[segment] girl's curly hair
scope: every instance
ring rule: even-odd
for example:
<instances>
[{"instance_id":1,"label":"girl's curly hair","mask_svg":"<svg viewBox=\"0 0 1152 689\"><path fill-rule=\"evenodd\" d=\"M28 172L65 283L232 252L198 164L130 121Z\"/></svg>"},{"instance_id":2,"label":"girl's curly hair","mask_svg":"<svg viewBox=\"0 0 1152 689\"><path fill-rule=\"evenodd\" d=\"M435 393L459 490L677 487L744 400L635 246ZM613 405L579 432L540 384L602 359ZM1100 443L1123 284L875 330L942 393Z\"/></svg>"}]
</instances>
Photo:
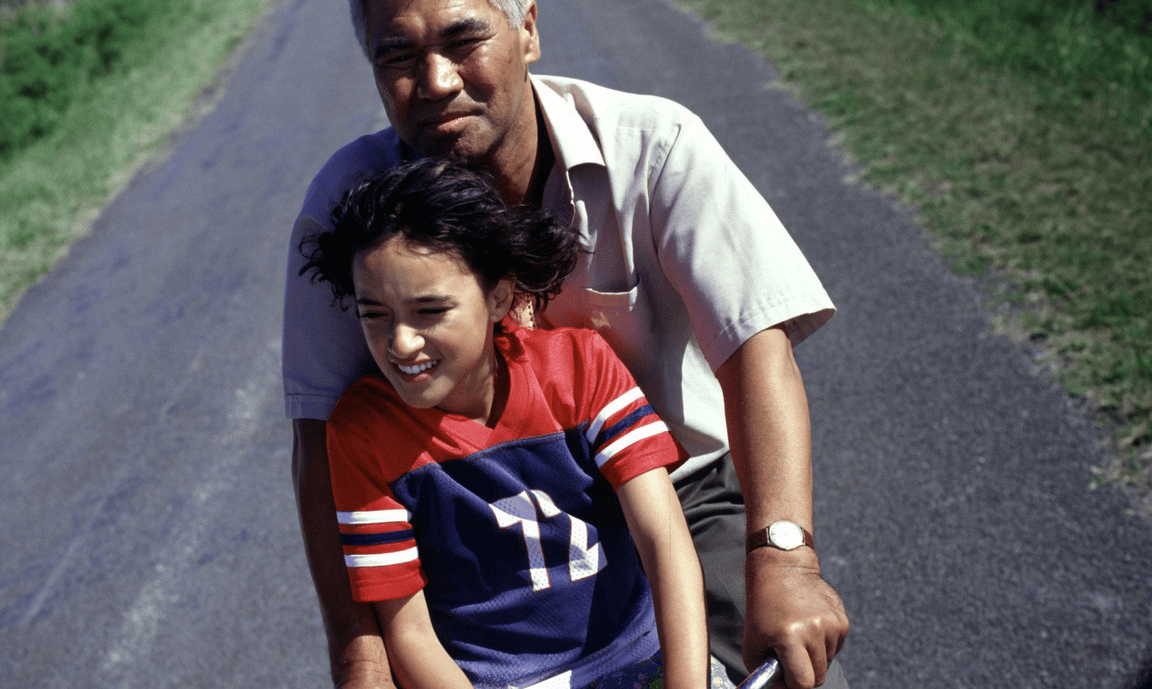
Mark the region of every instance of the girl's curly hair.
<instances>
[{"instance_id":1,"label":"girl's curly hair","mask_svg":"<svg viewBox=\"0 0 1152 689\"><path fill-rule=\"evenodd\" d=\"M470 268L487 291L504 278L513 279L517 300L528 300L539 313L558 292L584 249L576 233L546 212L506 205L485 176L450 162L428 158L365 178L348 191L332 212L332 230L307 235L298 248L307 260L299 275L311 274L311 280L328 282L335 298L345 309L344 298L355 294L351 265L356 254L383 239L398 237L419 247L454 253Z\"/></svg>"}]
</instances>

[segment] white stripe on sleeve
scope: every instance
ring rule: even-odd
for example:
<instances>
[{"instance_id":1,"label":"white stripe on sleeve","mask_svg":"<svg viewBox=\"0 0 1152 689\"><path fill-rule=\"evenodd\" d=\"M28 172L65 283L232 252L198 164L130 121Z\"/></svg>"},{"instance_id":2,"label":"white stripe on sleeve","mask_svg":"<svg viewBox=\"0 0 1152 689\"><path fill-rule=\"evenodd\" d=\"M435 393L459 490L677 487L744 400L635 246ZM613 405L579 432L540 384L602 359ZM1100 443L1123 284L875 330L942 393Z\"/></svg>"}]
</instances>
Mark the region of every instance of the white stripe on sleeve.
<instances>
[{"instance_id":1,"label":"white stripe on sleeve","mask_svg":"<svg viewBox=\"0 0 1152 689\"><path fill-rule=\"evenodd\" d=\"M621 451L634 444L643 440L668 431L667 425L662 421L657 421L631 431L622 436L601 451L595 458L596 466L601 467L606 462Z\"/></svg>"},{"instance_id":2,"label":"white stripe on sleeve","mask_svg":"<svg viewBox=\"0 0 1152 689\"><path fill-rule=\"evenodd\" d=\"M347 568L382 567L413 561L418 558L417 548L413 547L404 550L390 553L344 555Z\"/></svg>"},{"instance_id":3,"label":"white stripe on sleeve","mask_svg":"<svg viewBox=\"0 0 1152 689\"><path fill-rule=\"evenodd\" d=\"M593 443L608 419L625 407L638 399L643 397L643 393L639 387L634 387L617 398L605 406L595 418L586 433L587 442Z\"/></svg>"},{"instance_id":4,"label":"white stripe on sleeve","mask_svg":"<svg viewBox=\"0 0 1152 689\"><path fill-rule=\"evenodd\" d=\"M407 522L412 518L408 510L400 508L386 510L337 512L337 516L339 524L352 525L379 524Z\"/></svg>"}]
</instances>

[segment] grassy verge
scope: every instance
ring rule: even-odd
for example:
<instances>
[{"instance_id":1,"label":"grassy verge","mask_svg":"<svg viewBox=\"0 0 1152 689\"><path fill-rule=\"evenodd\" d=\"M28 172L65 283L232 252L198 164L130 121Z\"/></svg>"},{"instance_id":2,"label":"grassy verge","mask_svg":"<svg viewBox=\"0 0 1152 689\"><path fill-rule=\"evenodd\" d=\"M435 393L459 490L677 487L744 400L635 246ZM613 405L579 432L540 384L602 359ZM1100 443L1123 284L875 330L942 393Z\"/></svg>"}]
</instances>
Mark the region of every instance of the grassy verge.
<instances>
[{"instance_id":1,"label":"grassy verge","mask_svg":"<svg viewBox=\"0 0 1152 689\"><path fill-rule=\"evenodd\" d=\"M114 67L81 85L50 134L0 162L0 257L5 267L0 273L0 323L5 318L21 294L65 254L69 245L85 233L100 209L125 186L134 174L194 112L195 105L253 24L270 6L271 0L190 0L180 3L149 3L142 37L123 47ZM66 21L71 8L65 7L59 20Z\"/></svg>"},{"instance_id":2,"label":"grassy verge","mask_svg":"<svg viewBox=\"0 0 1152 689\"><path fill-rule=\"evenodd\" d=\"M780 67L783 83L827 117L838 141L858 165L860 180L887 191L916 209L939 250L961 271L981 277L1001 331L1031 346L1056 379L1074 395L1090 400L1113 435L1116 464L1100 468L1101 478L1133 485L1146 501L1152 489L1152 164L1152 36L1122 27L1093 11L1092 3L979 0L956 4L913 0L809 0L801 4L773 0L677 0L710 21L722 35L753 47Z\"/></svg>"}]
</instances>

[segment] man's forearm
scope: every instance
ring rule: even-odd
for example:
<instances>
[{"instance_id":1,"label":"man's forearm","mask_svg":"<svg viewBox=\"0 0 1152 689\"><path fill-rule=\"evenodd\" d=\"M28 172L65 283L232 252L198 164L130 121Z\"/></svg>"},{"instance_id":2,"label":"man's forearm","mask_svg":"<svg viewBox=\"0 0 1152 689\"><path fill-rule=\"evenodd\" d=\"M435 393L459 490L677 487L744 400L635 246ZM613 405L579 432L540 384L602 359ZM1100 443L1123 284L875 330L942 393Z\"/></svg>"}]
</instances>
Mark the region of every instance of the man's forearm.
<instances>
[{"instance_id":1,"label":"man's forearm","mask_svg":"<svg viewBox=\"0 0 1152 689\"><path fill-rule=\"evenodd\" d=\"M355 601L352 597L335 520L335 507L332 495L325 436L325 423L319 420L299 419L293 421L293 477L305 550L320 606L328 642L332 675L336 687L349 688L393 687L386 653L378 624L372 607Z\"/></svg>"},{"instance_id":2,"label":"man's forearm","mask_svg":"<svg viewBox=\"0 0 1152 689\"><path fill-rule=\"evenodd\" d=\"M812 531L812 482L810 430L808 408L802 380L786 335L781 329L768 329L749 339L716 373L724 392L730 448L744 498L749 531L762 528L777 520L787 519Z\"/></svg>"},{"instance_id":3,"label":"man's forearm","mask_svg":"<svg viewBox=\"0 0 1152 689\"><path fill-rule=\"evenodd\" d=\"M774 327L752 337L716 372L724 394L731 452L745 500L748 532L761 529L779 520L788 520L812 531L812 480L810 431L807 401L801 377L785 332ZM746 605L743 657L749 671L774 652L783 666L786 685L789 689L807 689L824 683L829 662L839 650L850 625L839 596L821 577L816 551L805 546L786 551L769 547L752 550L745 561Z\"/></svg>"}]
</instances>

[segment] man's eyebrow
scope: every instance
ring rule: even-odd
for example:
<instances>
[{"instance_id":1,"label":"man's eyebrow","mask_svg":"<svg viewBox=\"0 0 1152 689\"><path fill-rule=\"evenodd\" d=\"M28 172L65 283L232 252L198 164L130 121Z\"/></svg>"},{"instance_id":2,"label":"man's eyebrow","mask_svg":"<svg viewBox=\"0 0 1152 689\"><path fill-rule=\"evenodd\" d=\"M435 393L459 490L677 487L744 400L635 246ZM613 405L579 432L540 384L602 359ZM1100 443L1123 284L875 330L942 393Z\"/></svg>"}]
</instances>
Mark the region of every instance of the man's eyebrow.
<instances>
[{"instance_id":1,"label":"man's eyebrow","mask_svg":"<svg viewBox=\"0 0 1152 689\"><path fill-rule=\"evenodd\" d=\"M415 45L411 40L400 36L390 36L380 38L374 43L373 50L374 57L378 57L386 53L390 52L403 50L411 48Z\"/></svg>"},{"instance_id":2,"label":"man's eyebrow","mask_svg":"<svg viewBox=\"0 0 1152 689\"><path fill-rule=\"evenodd\" d=\"M485 21L479 18L473 17L469 17L452 23L443 30L440 35L445 38L455 37L462 34L481 33L488 33L492 32L490 25Z\"/></svg>"},{"instance_id":3,"label":"man's eyebrow","mask_svg":"<svg viewBox=\"0 0 1152 689\"><path fill-rule=\"evenodd\" d=\"M471 17L458 20L450 24L439 33L439 39L449 39L464 35L493 33L490 24L479 18ZM409 49L415 46L415 42L406 37L397 35L379 37L374 43L373 52L375 56L394 51Z\"/></svg>"}]
</instances>

